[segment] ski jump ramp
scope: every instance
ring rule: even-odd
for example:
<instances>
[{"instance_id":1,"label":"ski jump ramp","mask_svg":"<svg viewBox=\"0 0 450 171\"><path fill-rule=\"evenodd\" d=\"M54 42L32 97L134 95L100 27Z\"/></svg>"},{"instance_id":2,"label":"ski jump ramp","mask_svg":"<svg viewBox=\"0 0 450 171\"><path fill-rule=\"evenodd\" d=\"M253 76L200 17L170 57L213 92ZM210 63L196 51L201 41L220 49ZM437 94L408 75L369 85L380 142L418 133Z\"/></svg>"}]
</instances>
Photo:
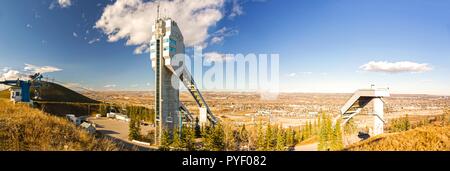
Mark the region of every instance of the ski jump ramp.
<instances>
[{"instance_id":1,"label":"ski jump ramp","mask_svg":"<svg viewBox=\"0 0 450 171\"><path fill-rule=\"evenodd\" d=\"M382 134L384 131L384 122L385 124L384 115L384 104L383 97L390 97L390 93L389 93L388 89L361 89L356 91L348 101L343 106L340 111L341 115L340 116L343 120L343 126L352 118L356 115L360 113L362 109L372 101L373 101L373 107L374 123L372 133L374 135Z\"/></svg>"}]
</instances>

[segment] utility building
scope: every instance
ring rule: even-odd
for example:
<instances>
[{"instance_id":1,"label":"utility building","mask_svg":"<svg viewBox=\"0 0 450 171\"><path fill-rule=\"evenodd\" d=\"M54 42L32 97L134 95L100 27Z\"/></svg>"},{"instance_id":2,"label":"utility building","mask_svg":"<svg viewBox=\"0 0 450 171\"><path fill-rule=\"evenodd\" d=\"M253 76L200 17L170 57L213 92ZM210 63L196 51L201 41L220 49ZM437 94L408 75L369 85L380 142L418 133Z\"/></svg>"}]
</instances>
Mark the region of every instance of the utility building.
<instances>
[{"instance_id":1,"label":"utility building","mask_svg":"<svg viewBox=\"0 0 450 171\"><path fill-rule=\"evenodd\" d=\"M184 40L180 29L175 21L169 18L159 18L159 8L158 6L158 17L152 28L152 38L150 42L150 56L152 63L152 68L155 72L155 111L156 139L158 144L162 134L167 131L171 136L174 129L180 129L184 121L189 122L193 122L193 118L191 114L179 99L179 84L180 80L188 90L195 100L200 109L200 120L201 124L205 124L209 119L214 125L217 121L202 96L189 72L184 64L184 55L181 59L179 56L185 54L185 49Z\"/></svg>"}]
</instances>

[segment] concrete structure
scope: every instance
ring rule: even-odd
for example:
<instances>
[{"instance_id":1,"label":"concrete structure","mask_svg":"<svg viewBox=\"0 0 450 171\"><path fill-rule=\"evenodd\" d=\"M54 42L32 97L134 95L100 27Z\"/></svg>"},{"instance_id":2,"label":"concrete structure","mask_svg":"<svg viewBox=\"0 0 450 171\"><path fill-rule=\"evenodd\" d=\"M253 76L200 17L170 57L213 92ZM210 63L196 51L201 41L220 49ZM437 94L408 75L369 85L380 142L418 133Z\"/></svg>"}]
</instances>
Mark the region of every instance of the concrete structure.
<instances>
[{"instance_id":1,"label":"concrete structure","mask_svg":"<svg viewBox=\"0 0 450 171\"><path fill-rule=\"evenodd\" d=\"M32 103L32 100L30 96L30 91L31 87L35 88L35 93L34 91L35 96L34 99L38 99L39 97L39 89L41 85L41 80L43 77L40 73L38 73L29 76L29 80L18 80L20 79L14 80L10 80L0 81L0 85L1 84L8 86L12 86L10 88L10 100L14 102L19 102Z\"/></svg>"},{"instance_id":2,"label":"concrete structure","mask_svg":"<svg viewBox=\"0 0 450 171\"><path fill-rule=\"evenodd\" d=\"M172 64L174 55L179 54L184 54L184 49L183 38L177 25L172 19L161 19L159 17L152 29L153 31L153 35L150 44L150 55L152 62L152 67L156 74L155 81L156 85L155 98L155 119L157 127L157 136L161 136L164 130L167 130L170 134L179 124L180 107L179 94L179 86L177 77L175 75L174 68ZM176 84L172 84L173 81Z\"/></svg>"},{"instance_id":3,"label":"concrete structure","mask_svg":"<svg viewBox=\"0 0 450 171\"><path fill-rule=\"evenodd\" d=\"M363 108L369 103L373 100L373 107L374 123L371 135L376 135L384 133L384 103L382 99L384 97L389 97L390 95L387 89L363 89L356 91L353 95L345 104L341 109L341 116L343 120L343 125L345 125L351 118L360 113Z\"/></svg>"},{"instance_id":4,"label":"concrete structure","mask_svg":"<svg viewBox=\"0 0 450 171\"><path fill-rule=\"evenodd\" d=\"M194 120L191 114L179 99L179 82L181 81L195 100L200 109L200 121L202 125L206 124L208 120L214 124L218 121L217 120L212 113L197 87L192 77L184 64L185 50L184 39L180 30L176 22L169 18L159 18L159 8L158 6L158 16L156 21L152 28L152 38L150 42L150 56L152 63L152 68L155 72L155 84L155 111L156 139L160 141L162 133L166 131L170 134L172 134L174 129L180 128L183 120L191 122Z\"/></svg>"},{"instance_id":5,"label":"concrete structure","mask_svg":"<svg viewBox=\"0 0 450 171\"><path fill-rule=\"evenodd\" d=\"M115 114L115 119L127 122L130 122L130 118L126 115L122 114Z\"/></svg>"},{"instance_id":6,"label":"concrete structure","mask_svg":"<svg viewBox=\"0 0 450 171\"><path fill-rule=\"evenodd\" d=\"M10 91L10 100L14 102L24 102L29 103L31 102L30 93L31 81L13 80L7 80L5 81L0 81L0 84L5 84L3 85L11 86Z\"/></svg>"},{"instance_id":7,"label":"concrete structure","mask_svg":"<svg viewBox=\"0 0 450 171\"><path fill-rule=\"evenodd\" d=\"M67 119L71 122L78 126L82 124L82 123L86 121L86 117L85 116L77 117L73 114L66 114L66 119Z\"/></svg>"},{"instance_id":8,"label":"concrete structure","mask_svg":"<svg viewBox=\"0 0 450 171\"><path fill-rule=\"evenodd\" d=\"M80 128L81 127L86 130L89 134L94 134L96 131L96 129L94 125L90 123L86 122L82 122L84 123L80 124Z\"/></svg>"},{"instance_id":9,"label":"concrete structure","mask_svg":"<svg viewBox=\"0 0 450 171\"><path fill-rule=\"evenodd\" d=\"M22 100L22 93L21 88L16 87L12 87L8 90L10 90L10 101L15 102L13 103L17 102L21 102Z\"/></svg>"}]
</instances>

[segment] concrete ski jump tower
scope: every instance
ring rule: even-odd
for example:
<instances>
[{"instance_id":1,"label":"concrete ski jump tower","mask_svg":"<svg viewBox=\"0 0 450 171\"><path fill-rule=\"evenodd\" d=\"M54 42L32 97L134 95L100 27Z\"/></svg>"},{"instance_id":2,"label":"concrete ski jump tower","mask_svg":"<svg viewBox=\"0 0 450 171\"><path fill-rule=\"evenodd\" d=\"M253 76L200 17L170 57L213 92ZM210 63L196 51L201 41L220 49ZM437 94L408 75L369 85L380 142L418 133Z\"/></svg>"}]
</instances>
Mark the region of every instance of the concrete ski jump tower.
<instances>
[{"instance_id":1,"label":"concrete ski jump tower","mask_svg":"<svg viewBox=\"0 0 450 171\"><path fill-rule=\"evenodd\" d=\"M389 97L390 95L387 89L362 89L357 91L353 95L345 104L341 109L341 116L343 120L343 125L345 125L351 118L360 113L363 108L370 102L373 101L373 107L374 123L372 133L372 135L376 135L384 133L384 103L382 99L384 97Z\"/></svg>"},{"instance_id":2,"label":"concrete ski jump tower","mask_svg":"<svg viewBox=\"0 0 450 171\"><path fill-rule=\"evenodd\" d=\"M159 6L158 4L158 16L156 21L152 28L152 38L150 44L150 56L152 63L152 68L155 72L155 90L155 111L156 139L158 144L162 134L167 131L171 136L174 129L181 128L183 122L193 122L194 120L191 114L185 106L179 99L179 82L182 82L195 100L200 110L199 120L201 125L209 123L214 124L218 121L212 113L197 87L191 75L182 61L183 64L180 66L174 57L178 54L185 54L185 49L184 40L181 32L176 22L169 18L159 18Z\"/></svg>"}]
</instances>

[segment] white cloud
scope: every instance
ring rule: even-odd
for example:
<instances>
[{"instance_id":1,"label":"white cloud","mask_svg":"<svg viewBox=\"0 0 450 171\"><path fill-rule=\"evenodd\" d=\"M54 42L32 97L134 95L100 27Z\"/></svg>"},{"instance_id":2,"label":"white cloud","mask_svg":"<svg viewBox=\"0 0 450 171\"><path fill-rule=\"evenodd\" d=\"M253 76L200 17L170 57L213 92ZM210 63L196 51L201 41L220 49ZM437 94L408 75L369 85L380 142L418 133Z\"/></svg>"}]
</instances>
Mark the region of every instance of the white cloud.
<instances>
[{"instance_id":1,"label":"white cloud","mask_svg":"<svg viewBox=\"0 0 450 171\"><path fill-rule=\"evenodd\" d=\"M108 84L110 85L106 85L103 87L108 88L114 88L118 86L114 84Z\"/></svg>"},{"instance_id":2,"label":"white cloud","mask_svg":"<svg viewBox=\"0 0 450 171\"><path fill-rule=\"evenodd\" d=\"M214 37L211 39L211 43L213 44L217 44L223 41L224 39L224 37Z\"/></svg>"},{"instance_id":3,"label":"white cloud","mask_svg":"<svg viewBox=\"0 0 450 171\"><path fill-rule=\"evenodd\" d=\"M31 24L27 24L26 27L28 28L32 28L32 25Z\"/></svg>"},{"instance_id":4,"label":"white cloud","mask_svg":"<svg viewBox=\"0 0 450 171\"><path fill-rule=\"evenodd\" d=\"M73 36L76 37L78 37L78 34L74 32L73 31Z\"/></svg>"},{"instance_id":5,"label":"white cloud","mask_svg":"<svg viewBox=\"0 0 450 171\"><path fill-rule=\"evenodd\" d=\"M49 9L53 9L58 6L62 8L66 8L71 6L72 4L71 0L56 0L54 1L50 4Z\"/></svg>"},{"instance_id":6,"label":"white cloud","mask_svg":"<svg viewBox=\"0 0 450 171\"><path fill-rule=\"evenodd\" d=\"M292 73L288 74L289 77L293 77L297 76L297 73Z\"/></svg>"},{"instance_id":7,"label":"white cloud","mask_svg":"<svg viewBox=\"0 0 450 171\"><path fill-rule=\"evenodd\" d=\"M235 29L231 29L226 27L224 27L220 29L213 34L212 33L211 44L217 44L222 42L225 38L226 37L233 36L239 33L239 31Z\"/></svg>"},{"instance_id":8,"label":"white cloud","mask_svg":"<svg viewBox=\"0 0 450 171\"><path fill-rule=\"evenodd\" d=\"M432 70L432 67L425 63L418 63L407 61L396 62L378 61L371 61L359 67L361 69L365 71L374 72L397 73L402 73L406 72L413 73L420 73L430 71Z\"/></svg>"},{"instance_id":9,"label":"white cloud","mask_svg":"<svg viewBox=\"0 0 450 171\"><path fill-rule=\"evenodd\" d=\"M286 76L291 77L295 77L300 75L301 76L306 75L310 75L314 73L310 72L297 72L299 73L294 72L289 74Z\"/></svg>"},{"instance_id":10,"label":"white cloud","mask_svg":"<svg viewBox=\"0 0 450 171\"><path fill-rule=\"evenodd\" d=\"M29 64L25 64L25 66L24 70L27 71L31 72L32 73L42 73L40 74L47 73L61 71L62 69L56 67L50 66L37 66Z\"/></svg>"},{"instance_id":11,"label":"white cloud","mask_svg":"<svg viewBox=\"0 0 450 171\"><path fill-rule=\"evenodd\" d=\"M241 4L240 5L239 0L233 0L233 2L231 12L229 16L228 15L229 19L234 19L236 17L244 14L243 8Z\"/></svg>"},{"instance_id":12,"label":"white cloud","mask_svg":"<svg viewBox=\"0 0 450 171\"><path fill-rule=\"evenodd\" d=\"M59 3L60 7L64 8L68 7L72 5L71 0L58 0L58 5Z\"/></svg>"},{"instance_id":13,"label":"white cloud","mask_svg":"<svg viewBox=\"0 0 450 171\"><path fill-rule=\"evenodd\" d=\"M27 64L26 63L23 71L21 71L12 69L8 67L3 68L0 72L0 80L18 80L16 79L25 80L29 80L29 75L31 75L37 73L45 73L61 71L63 69L55 68L57 67L47 66L41 67L33 65Z\"/></svg>"},{"instance_id":14,"label":"white cloud","mask_svg":"<svg viewBox=\"0 0 450 171\"><path fill-rule=\"evenodd\" d=\"M26 80L28 79L27 75L20 72L21 71L13 70L8 68L4 68L2 73L0 73L0 80L15 80L17 79Z\"/></svg>"},{"instance_id":15,"label":"white cloud","mask_svg":"<svg viewBox=\"0 0 450 171\"><path fill-rule=\"evenodd\" d=\"M101 17L96 23L95 27L103 31L108 37L108 42L115 42L121 39L125 39L128 46L138 46L135 53L147 52L149 42L151 38L151 28L154 23L156 16L157 3L155 1L133 0L118 0L113 4L106 6ZM168 16L175 20L182 31L186 46L193 46L198 45L205 46L207 40L210 36L207 30L223 18L222 12L224 7L225 0L160 0L161 6L162 16Z\"/></svg>"},{"instance_id":16,"label":"white cloud","mask_svg":"<svg viewBox=\"0 0 450 171\"><path fill-rule=\"evenodd\" d=\"M222 62L230 60L234 60L234 58L230 56L225 55L227 54L223 54L216 52L212 52L208 53L205 53L204 56L205 60L209 62L218 62L222 61Z\"/></svg>"},{"instance_id":17,"label":"white cloud","mask_svg":"<svg viewBox=\"0 0 450 171\"><path fill-rule=\"evenodd\" d=\"M96 42L99 42L101 40L99 38L95 38L91 40L87 43L89 44L92 44Z\"/></svg>"}]
</instances>

